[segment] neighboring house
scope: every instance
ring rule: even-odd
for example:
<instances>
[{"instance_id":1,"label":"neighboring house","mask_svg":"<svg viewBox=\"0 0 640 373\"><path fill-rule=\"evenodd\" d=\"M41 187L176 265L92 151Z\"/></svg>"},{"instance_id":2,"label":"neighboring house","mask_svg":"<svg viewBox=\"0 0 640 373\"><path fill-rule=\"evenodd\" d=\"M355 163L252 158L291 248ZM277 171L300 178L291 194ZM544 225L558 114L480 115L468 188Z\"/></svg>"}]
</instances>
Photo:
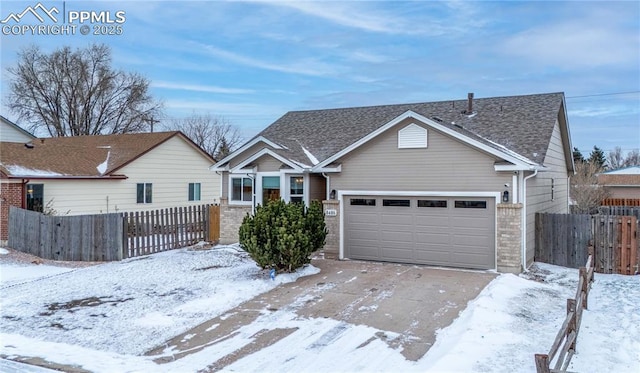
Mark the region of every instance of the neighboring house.
<instances>
[{"instance_id":1,"label":"neighboring house","mask_svg":"<svg viewBox=\"0 0 640 373\"><path fill-rule=\"evenodd\" d=\"M9 120L3 116L0 115L0 142L11 142L24 143L32 140L36 138L35 136L30 133Z\"/></svg>"},{"instance_id":2,"label":"neighboring house","mask_svg":"<svg viewBox=\"0 0 640 373\"><path fill-rule=\"evenodd\" d=\"M218 202L220 197L220 176L210 171L209 167L216 162L213 158L180 132L166 132L36 139L27 143L0 142L0 180L2 184L2 223L0 240L6 240L7 233L5 213L11 205L38 211L63 215L91 214L145 210Z\"/></svg>"},{"instance_id":3,"label":"neighboring house","mask_svg":"<svg viewBox=\"0 0 640 373\"><path fill-rule=\"evenodd\" d=\"M602 185L608 189L610 199L633 199L640 200L640 166L632 166L624 168L605 172L598 175L597 174L598 184Z\"/></svg>"},{"instance_id":4,"label":"neighboring house","mask_svg":"<svg viewBox=\"0 0 640 373\"><path fill-rule=\"evenodd\" d=\"M564 93L475 99L471 93L467 100L289 112L231 154L212 166L212 170L222 173L221 232L223 241L237 240L237 229L243 217L257 205L274 198L307 203L313 200L324 200L325 217L329 232L323 253L330 257L410 263L519 272L533 263L535 240L535 212L568 213L568 180L574 169Z\"/></svg>"}]
</instances>

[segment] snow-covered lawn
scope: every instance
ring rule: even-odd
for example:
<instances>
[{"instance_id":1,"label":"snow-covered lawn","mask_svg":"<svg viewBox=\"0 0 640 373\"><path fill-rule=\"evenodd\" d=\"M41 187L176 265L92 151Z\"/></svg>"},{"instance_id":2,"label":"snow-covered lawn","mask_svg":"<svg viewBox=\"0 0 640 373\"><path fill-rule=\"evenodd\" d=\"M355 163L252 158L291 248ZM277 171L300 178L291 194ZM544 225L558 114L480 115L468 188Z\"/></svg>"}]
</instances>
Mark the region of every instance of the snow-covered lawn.
<instances>
[{"instance_id":1,"label":"snow-covered lawn","mask_svg":"<svg viewBox=\"0 0 640 373\"><path fill-rule=\"evenodd\" d=\"M398 351L378 339L371 339L363 346L358 337L388 334L365 326L350 325L339 320L303 318L285 309L265 314L241 330L238 337L206 348L198 353L167 364L158 365L142 353L206 320L219 316L235 306L278 285L318 271L312 265L293 275L279 275L274 282L244 253L231 246L208 250L176 250L118 262L77 269L37 265L0 264L0 356L38 356L57 363L72 365L95 372L193 372L203 369L238 348L243 335L250 336L261 330L279 328L297 330L278 342L225 367L226 371L408 371L523 372L534 371L533 354L547 352L564 318L566 298L574 297L578 271L539 263L534 276L501 275L488 285L468 306L450 326L440 331L436 343L423 358L416 362L406 361ZM640 276L596 275L596 281L590 294L589 309L584 313L575 355L569 370L581 372L640 372ZM316 348L304 348L311 336L324 337L326 344L316 344Z\"/></svg>"}]
</instances>

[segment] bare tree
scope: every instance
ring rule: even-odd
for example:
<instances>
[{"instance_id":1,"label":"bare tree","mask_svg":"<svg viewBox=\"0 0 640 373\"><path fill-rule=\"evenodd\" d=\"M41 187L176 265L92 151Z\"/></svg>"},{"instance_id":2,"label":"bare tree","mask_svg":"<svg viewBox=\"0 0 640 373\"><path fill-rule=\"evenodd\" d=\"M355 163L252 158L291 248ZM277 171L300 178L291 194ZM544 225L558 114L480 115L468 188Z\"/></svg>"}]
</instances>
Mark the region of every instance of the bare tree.
<instances>
[{"instance_id":1,"label":"bare tree","mask_svg":"<svg viewBox=\"0 0 640 373\"><path fill-rule=\"evenodd\" d=\"M615 170L624 167L625 161L625 159L622 153L622 148L618 146L616 146L613 151L611 151L608 153L606 162L610 170Z\"/></svg>"},{"instance_id":2,"label":"bare tree","mask_svg":"<svg viewBox=\"0 0 640 373\"><path fill-rule=\"evenodd\" d=\"M89 48L73 50L69 47L62 47L47 55L35 45L19 52L17 65L7 69L11 77L9 100L9 108L30 124L30 130L34 132L41 127L45 128L51 136L71 136L139 132L147 130L150 122L160 116L161 105L148 94L149 81L138 74L114 70L111 66L111 49L103 44L92 44Z\"/></svg>"},{"instance_id":3,"label":"bare tree","mask_svg":"<svg viewBox=\"0 0 640 373\"><path fill-rule=\"evenodd\" d=\"M216 159L220 160L230 153L242 140L238 129L222 117L214 117L210 114L201 115L195 113L188 117L173 120L167 127L168 129L181 131L204 150Z\"/></svg>"},{"instance_id":4,"label":"bare tree","mask_svg":"<svg viewBox=\"0 0 640 373\"><path fill-rule=\"evenodd\" d=\"M640 150L638 149L634 149L628 153L625 159L624 165L625 167L636 166L640 166Z\"/></svg>"},{"instance_id":5,"label":"bare tree","mask_svg":"<svg viewBox=\"0 0 640 373\"><path fill-rule=\"evenodd\" d=\"M596 163L588 162L576 163L576 174L571 179L570 193L574 204L574 212L579 213L593 213L604 199L608 198L609 192L603 185L598 184L597 174L604 169Z\"/></svg>"}]
</instances>

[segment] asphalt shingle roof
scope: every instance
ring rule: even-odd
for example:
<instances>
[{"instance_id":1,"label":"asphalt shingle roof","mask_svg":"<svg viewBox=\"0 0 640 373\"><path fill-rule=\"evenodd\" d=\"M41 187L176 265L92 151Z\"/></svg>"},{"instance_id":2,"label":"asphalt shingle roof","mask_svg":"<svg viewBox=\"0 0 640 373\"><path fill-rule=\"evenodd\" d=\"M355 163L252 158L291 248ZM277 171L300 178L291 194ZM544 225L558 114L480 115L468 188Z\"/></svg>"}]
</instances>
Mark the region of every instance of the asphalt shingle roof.
<instances>
[{"instance_id":1,"label":"asphalt shingle roof","mask_svg":"<svg viewBox=\"0 0 640 373\"><path fill-rule=\"evenodd\" d=\"M22 143L12 143L4 142L0 143L0 170L9 176L26 176L30 173L35 176L52 176L57 174L61 176L92 177L109 176L125 165L174 136L181 133L177 131L169 132L146 133L88 136L60 137L53 138L36 139L29 143L34 146L28 147ZM108 154L108 160L106 169L99 170L98 166L107 160Z\"/></svg>"},{"instance_id":2,"label":"asphalt shingle roof","mask_svg":"<svg viewBox=\"0 0 640 373\"><path fill-rule=\"evenodd\" d=\"M310 165L310 161L302 149L303 146L321 162L359 140L409 110L436 121L446 127L500 150L499 144L516 153L539 164L543 163L553 130L564 100L564 93L550 93L529 95L488 98L477 98L473 100L473 116L463 114L469 104L467 99L462 100L362 107L288 112L264 130L259 135L283 146L287 149L277 151L282 155L301 163Z\"/></svg>"}]
</instances>

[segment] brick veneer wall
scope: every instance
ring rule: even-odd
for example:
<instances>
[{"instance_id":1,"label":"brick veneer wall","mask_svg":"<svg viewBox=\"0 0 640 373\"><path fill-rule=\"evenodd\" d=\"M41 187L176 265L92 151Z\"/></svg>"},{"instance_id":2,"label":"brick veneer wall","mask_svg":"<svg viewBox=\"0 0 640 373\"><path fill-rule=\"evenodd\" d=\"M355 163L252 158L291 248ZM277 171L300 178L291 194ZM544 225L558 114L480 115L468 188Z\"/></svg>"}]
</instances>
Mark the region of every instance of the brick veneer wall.
<instances>
[{"instance_id":1,"label":"brick veneer wall","mask_svg":"<svg viewBox=\"0 0 640 373\"><path fill-rule=\"evenodd\" d=\"M236 206L228 204L228 199L224 198L221 198L220 209L220 244L229 244L239 242L239 236L238 234L239 228L245 216L251 213L251 206Z\"/></svg>"},{"instance_id":2,"label":"brick veneer wall","mask_svg":"<svg viewBox=\"0 0 640 373\"><path fill-rule=\"evenodd\" d=\"M8 224L9 206L22 207L22 183L1 183L0 186L0 245L6 245L8 238Z\"/></svg>"},{"instance_id":3,"label":"brick veneer wall","mask_svg":"<svg viewBox=\"0 0 640 373\"><path fill-rule=\"evenodd\" d=\"M323 212L325 216L325 222L328 232L323 250L325 259L338 259L339 257L340 231L339 233L340 223L340 217L339 200L323 200ZM326 211L330 209L337 211L336 216L327 216Z\"/></svg>"},{"instance_id":4,"label":"brick veneer wall","mask_svg":"<svg viewBox=\"0 0 640 373\"><path fill-rule=\"evenodd\" d=\"M498 272L515 273L521 273L523 269L522 260L522 204L501 204L497 204L497 268Z\"/></svg>"}]
</instances>

